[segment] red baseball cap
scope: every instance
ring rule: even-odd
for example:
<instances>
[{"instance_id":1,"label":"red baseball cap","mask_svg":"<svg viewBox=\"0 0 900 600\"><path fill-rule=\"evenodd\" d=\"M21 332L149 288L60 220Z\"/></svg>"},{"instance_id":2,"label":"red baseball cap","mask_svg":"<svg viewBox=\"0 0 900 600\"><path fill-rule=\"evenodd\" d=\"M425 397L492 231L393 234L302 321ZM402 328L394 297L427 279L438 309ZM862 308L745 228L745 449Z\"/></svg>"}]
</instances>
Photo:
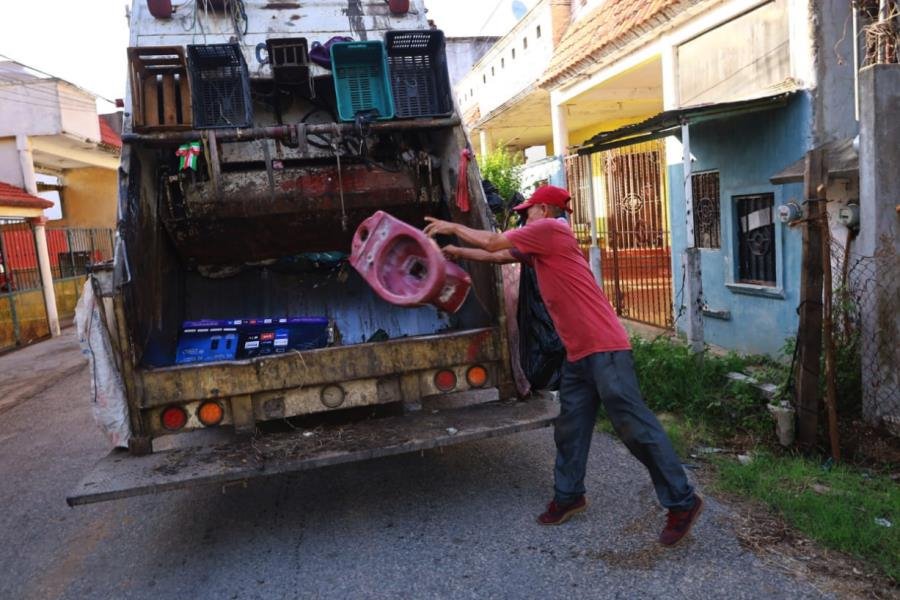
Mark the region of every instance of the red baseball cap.
<instances>
[{"instance_id":1,"label":"red baseball cap","mask_svg":"<svg viewBox=\"0 0 900 600\"><path fill-rule=\"evenodd\" d=\"M513 208L514 211L523 211L534 205L545 204L558 207L564 209L568 212L574 212L567 205L571 198L569 192L563 188L550 185L538 187L535 191L525 202L521 203Z\"/></svg>"}]
</instances>

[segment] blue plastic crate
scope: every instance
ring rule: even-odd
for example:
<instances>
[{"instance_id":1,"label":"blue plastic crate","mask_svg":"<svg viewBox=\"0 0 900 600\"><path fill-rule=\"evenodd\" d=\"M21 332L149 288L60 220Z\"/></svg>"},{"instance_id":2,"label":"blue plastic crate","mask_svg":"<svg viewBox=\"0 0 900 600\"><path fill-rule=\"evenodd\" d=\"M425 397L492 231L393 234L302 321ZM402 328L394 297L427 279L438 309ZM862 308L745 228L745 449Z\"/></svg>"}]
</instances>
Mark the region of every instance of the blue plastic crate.
<instances>
[{"instance_id":1,"label":"blue plastic crate","mask_svg":"<svg viewBox=\"0 0 900 600\"><path fill-rule=\"evenodd\" d=\"M330 49L333 75L339 118L343 121L353 121L358 113L372 111L377 113L376 120L386 120L394 118L394 103L390 84L386 50L383 41L337 42Z\"/></svg>"}]
</instances>

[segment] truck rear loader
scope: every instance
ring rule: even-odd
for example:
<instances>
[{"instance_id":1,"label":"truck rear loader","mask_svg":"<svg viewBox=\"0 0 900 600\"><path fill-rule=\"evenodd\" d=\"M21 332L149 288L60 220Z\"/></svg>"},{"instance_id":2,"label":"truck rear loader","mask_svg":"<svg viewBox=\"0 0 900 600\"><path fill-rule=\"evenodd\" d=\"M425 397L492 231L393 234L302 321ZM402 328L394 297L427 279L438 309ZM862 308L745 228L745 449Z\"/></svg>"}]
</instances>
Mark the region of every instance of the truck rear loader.
<instances>
[{"instance_id":1,"label":"truck rear loader","mask_svg":"<svg viewBox=\"0 0 900 600\"><path fill-rule=\"evenodd\" d=\"M129 84L125 110L115 262L94 268L90 282L127 408L128 445L105 456L68 497L71 506L204 484L227 484L269 475L449 445L549 425L557 410L545 395L516 398L500 268L487 264L465 264L472 288L459 310L450 314L430 304L407 308L384 301L347 262L354 233L363 221L380 210L420 229L430 215L485 229L493 225L447 78L443 34L429 26L422 0L411 1L407 10L382 0L325 0L301 3L260 0L197 0L174 6L165 1L135 0L130 12ZM435 265L422 258L405 265L413 284Z\"/></svg>"}]
</instances>

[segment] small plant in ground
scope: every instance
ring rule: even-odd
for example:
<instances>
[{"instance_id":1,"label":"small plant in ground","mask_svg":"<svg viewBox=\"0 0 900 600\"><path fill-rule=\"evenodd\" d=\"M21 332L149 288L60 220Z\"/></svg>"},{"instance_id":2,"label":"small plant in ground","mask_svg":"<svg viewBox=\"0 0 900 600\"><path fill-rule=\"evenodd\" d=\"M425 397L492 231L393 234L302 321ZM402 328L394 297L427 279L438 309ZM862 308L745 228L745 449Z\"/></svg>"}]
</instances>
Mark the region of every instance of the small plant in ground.
<instances>
[{"instance_id":1,"label":"small plant in ground","mask_svg":"<svg viewBox=\"0 0 900 600\"><path fill-rule=\"evenodd\" d=\"M826 469L811 460L794 456L778 456L762 453L746 466L724 458L717 462L719 476L717 485L720 489L756 498L779 512L795 527L810 537L829 547L858 557L876 566L895 582L900 582L900 488L888 477L871 475L843 466Z\"/></svg>"}]
</instances>

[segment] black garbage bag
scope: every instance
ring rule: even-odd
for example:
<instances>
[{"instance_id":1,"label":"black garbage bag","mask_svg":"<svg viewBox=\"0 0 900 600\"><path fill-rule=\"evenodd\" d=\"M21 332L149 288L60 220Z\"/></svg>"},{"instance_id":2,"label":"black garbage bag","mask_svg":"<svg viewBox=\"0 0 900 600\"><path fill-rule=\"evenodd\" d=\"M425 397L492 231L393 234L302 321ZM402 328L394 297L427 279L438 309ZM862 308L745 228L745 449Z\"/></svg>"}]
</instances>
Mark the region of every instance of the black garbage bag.
<instances>
[{"instance_id":1,"label":"black garbage bag","mask_svg":"<svg viewBox=\"0 0 900 600\"><path fill-rule=\"evenodd\" d=\"M504 209L503 200L494 184L490 181L486 179L482 179L482 185L486 201L491 211L496 214Z\"/></svg>"},{"instance_id":2,"label":"black garbage bag","mask_svg":"<svg viewBox=\"0 0 900 600\"><path fill-rule=\"evenodd\" d=\"M534 269L523 262L521 268L518 305L519 351L522 369L533 389L544 389L555 390L559 387L565 355L565 350L540 295Z\"/></svg>"}]
</instances>

